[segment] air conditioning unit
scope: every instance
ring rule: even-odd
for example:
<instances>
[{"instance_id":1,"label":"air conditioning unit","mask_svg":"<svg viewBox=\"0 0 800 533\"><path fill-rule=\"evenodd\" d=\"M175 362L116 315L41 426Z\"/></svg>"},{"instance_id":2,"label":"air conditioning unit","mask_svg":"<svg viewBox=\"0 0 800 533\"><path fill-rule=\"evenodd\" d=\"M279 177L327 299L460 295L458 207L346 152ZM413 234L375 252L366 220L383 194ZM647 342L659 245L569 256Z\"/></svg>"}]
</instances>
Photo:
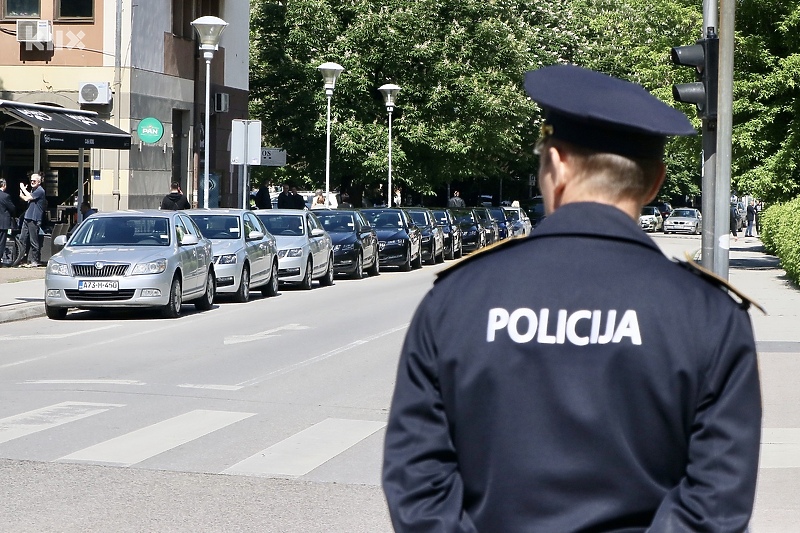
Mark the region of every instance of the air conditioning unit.
<instances>
[{"instance_id":1,"label":"air conditioning unit","mask_svg":"<svg viewBox=\"0 0 800 533\"><path fill-rule=\"evenodd\" d=\"M112 99L112 91L108 82L89 82L85 83L81 83L79 89L79 96L78 100L80 104L87 104L102 105L110 103Z\"/></svg>"},{"instance_id":2,"label":"air conditioning unit","mask_svg":"<svg viewBox=\"0 0 800 533\"><path fill-rule=\"evenodd\" d=\"M53 30L52 21L48 20L16 20L16 32L17 42L24 43L53 43Z\"/></svg>"},{"instance_id":3,"label":"air conditioning unit","mask_svg":"<svg viewBox=\"0 0 800 533\"><path fill-rule=\"evenodd\" d=\"M230 105L230 94L226 93L215 93L214 108L216 113L225 113L229 111Z\"/></svg>"}]
</instances>

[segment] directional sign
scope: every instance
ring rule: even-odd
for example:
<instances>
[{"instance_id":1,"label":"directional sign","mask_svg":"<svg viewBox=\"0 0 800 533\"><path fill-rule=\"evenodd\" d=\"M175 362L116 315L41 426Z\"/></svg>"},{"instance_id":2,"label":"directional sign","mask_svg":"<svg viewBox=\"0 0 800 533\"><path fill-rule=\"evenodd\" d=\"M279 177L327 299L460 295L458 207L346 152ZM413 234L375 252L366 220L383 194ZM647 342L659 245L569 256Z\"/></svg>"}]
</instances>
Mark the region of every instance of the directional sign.
<instances>
[{"instance_id":1,"label":"directional sign","mask_svg":"<svg viewBox=\"0 0 800 533\"><path fill-rule=\"evenodd\" d=\"M236 119L232 121L231 142L231 165L257 165L261 164L258 156L261 145L261 121L255 120L244 120Z\"/></svg>"},{"instance_id":2,"label":"directional sign","mask_svg":"<svg viewBox=\"0 0 800 533\"><path fill-rule=\"evenodd\" d=\"M261 166L286 166L286 150L278 148L261 147Z\"/></svg>"}]
</instances>

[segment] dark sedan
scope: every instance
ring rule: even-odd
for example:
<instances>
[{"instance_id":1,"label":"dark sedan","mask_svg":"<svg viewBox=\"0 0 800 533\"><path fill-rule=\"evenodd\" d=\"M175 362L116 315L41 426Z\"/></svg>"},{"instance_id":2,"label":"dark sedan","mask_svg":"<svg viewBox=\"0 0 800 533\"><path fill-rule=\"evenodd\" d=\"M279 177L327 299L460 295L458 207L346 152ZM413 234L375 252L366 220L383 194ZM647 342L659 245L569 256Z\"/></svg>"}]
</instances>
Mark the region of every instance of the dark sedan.
<instances>
[{"instance_id":1,"label":"dark sedan","mask_svg":"<svg viewBox=\"0 0 800 533\"><path fill-rule=\"evenodd\" d=\"M486 234L486 245L493 244L500 240L500 232L498 224L489 210L489 208L483 207L476 207L474 210L480 220Z\"/></svg>"},{"instance_id":2,"label":"dark sedan","mask_svg":"<svg viewBox=\"0 0 800 533\"><path fill-rule=\"evenodd\" d=\"M334 255L334 272L338 275L348 275L353 278L361 279L365 270L371 276L379 275L379 257L378 240L376 232L367 222L362 214L355 210L340 210L318 209L313 212L320 221L332 239Z\"/></svg>"},{"instance_id":3,"label":"dark sedan","mask_svg":"<svg viewBox=\"0 0 800 533\"><path fill-rule=\"evenodd\" d=\"M486 236L483 224L473 208L461 208L450 210L459 225L462 232L462 249L467 252L477 250L486 246Z\"/></svg>"},{"instance_id":4,"label":"dark sedan","mask_svg":"<svg viewBox=\"0 0 800 533\"><path fill-rule=\"evenodd\" d=\"M380 266L399 266L401 270L405 271L422 266L421 241L421 233L409 216L404 210L396 208L374 208L370 209L362 209L361 212L376 232L379 240L379 248Z\"/></svg>"},{"instance_id":5,"label":"dark sedan","mask_svg":"<svg viewBox=\"0 0 800 533\"><path fill-rule=\"evenodd\" d=\"M510 223L506 215L506 213L502 207L491 207L493 208L488 208L490 213L497 223L498 225L499 236L500 240L507 239L510 235L509 229Z\"/></svg>"},{"instance_id":6,"label":"dark sedan","mask_svg":"<svg viewBox=\"0 0 800 533\"><path fill-rule=\"evenodd\" d=\"M432 212L440 228L442 229L445 254L448 259L454 259L462 256L462 234L461 229L456 219L449 209L441 208L433 208Z\"/></svg>"},{"instance_id":7,"label":"dark sedan","mask_svg":"<svg viewBox=\"0 0 800 533\"><path fill-rule=\"evenodd\" d=\"M420 229L421 233L422 244L421 248L423 260L431 264L444 261L444 246L443 233L441 229L438 225L430 209L422 207L403 208L410 216L415 225Z\"/></svg>"}]
</instances>

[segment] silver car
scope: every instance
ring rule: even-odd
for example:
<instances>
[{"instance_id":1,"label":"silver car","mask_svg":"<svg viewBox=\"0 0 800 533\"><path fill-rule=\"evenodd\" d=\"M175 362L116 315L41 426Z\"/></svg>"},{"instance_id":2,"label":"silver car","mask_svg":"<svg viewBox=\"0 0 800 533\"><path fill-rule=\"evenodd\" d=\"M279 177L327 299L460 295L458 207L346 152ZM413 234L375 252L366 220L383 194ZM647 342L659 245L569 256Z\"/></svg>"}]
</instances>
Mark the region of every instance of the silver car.
<instances>
[{"instance_id":1,"label":"silver car","mask_svg":"<svg viewBox=\"0 0 800 533\"><path fill-rule=\"evenodd\" d=\"M203 235L211 240L212 244L218 294L232 294L236 302L247 302L251 289L259 288L264 296L275 296L278 292L278 258L275 238L266 229L261 221L250 210L236 209L197 209L184 211L197 224Z\"/></svg>"},{"instance_id":2,"label":"silver car","mask_svg":"<svg viewBox=\"0 0 800 533\"><path fill-rule=\"evenodd\" d=\"M48 261L45 277L45 307L47 316L52 319L64 319L70 307L83 309L144 307L159 308L165 317L174 318L180 315L182 302L191 300L200 311L212 308L216 292L216 286L211 241L204 237L190 217L180 211L143 210L139 211L124 211L94 214L81 223L67 242L65 236L56 237L54 244L65 247Z\"/></svg>"},{"instance_id":3,"label":"silver car","mask_svg":"<svg viewBox=\"0 0 800 533\"><path fill-rule=\"evenodd\" d=\"M665 234L674 233L682 233L699 234L702 230L702 217L699 210L692 208L676 208L671 213L667 219L663 222L663 230Z\"/></svg>"},{"instance_id":4,"label":"silver car","mask_svg":"<svg viewBox=\"0 0 800 533\"><path fill-rule=\"evenodd\" d=\"M312 211L288 209L268 209L253 211L264 224L267 230L275 237L278 249L279 265L279 282L284 283L297 283L304 289L311 289L313 280L318 279L322 286L332 286L334 279L334 257L332 240Z\"/></svg>"},{"instance_id":5,"label":"silver car","mask_svg":"<svg viewBox=\"0 0 800 533\"><path fill-rule=\"evenodd\" d=\"M531 234L532 228L532 223L527 213L521 207L508 207L504 206L503 209L509 222L509 237L523 237Z\"/></svg>"},{"instance_id":6,"label":"silver car","mask_svg":"<svg viewBox=\"0 0 800 533\"><path fill-rule=\"evenodd\" d=\"M658 207L652 206L644 206L642 209L639 219L640 226L646 231L651 232L655 232L663 229L663 219Z\"/></svg>"}]
</instances>

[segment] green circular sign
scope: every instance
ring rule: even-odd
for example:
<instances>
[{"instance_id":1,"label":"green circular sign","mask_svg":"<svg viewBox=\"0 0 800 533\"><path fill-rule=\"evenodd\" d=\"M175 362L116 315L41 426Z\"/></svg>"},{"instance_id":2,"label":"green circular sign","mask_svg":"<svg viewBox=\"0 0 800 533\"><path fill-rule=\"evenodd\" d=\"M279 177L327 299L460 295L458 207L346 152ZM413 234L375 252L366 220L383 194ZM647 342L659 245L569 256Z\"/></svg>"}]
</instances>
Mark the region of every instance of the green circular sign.
<instances>
[{"instance_id":1,"label":"green circular sign","mask_svg":"<svg viewBox=\"0 0 800 533\"><path fill-rule=\"evenodd\" d=\"M137 134L142 141L146 143L156 143L163 137L164 131L164 126L157 118L149 117L141 120L137 128Z\"/></svg>"}]
</instances>

